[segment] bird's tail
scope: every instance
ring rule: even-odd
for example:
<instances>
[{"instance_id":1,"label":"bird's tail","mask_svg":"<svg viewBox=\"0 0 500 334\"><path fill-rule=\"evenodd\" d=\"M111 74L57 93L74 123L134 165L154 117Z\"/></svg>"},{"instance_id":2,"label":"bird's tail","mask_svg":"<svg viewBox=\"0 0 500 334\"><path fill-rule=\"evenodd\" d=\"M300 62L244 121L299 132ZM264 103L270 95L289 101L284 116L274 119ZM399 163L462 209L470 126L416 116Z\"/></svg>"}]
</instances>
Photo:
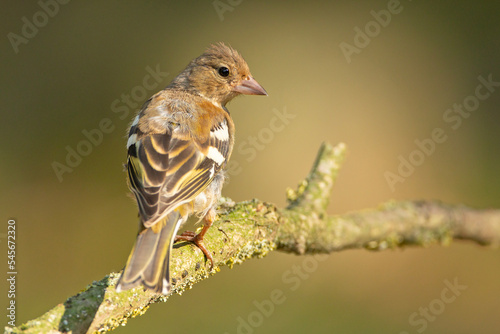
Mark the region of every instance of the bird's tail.
<instances>
[{"instance_id":1,"label":"bird's tail","mask_svg":"<svg viewBox=\"0 0 500 334\"><path fill-rule=\"evenodd\" d=\"M162 294L168 294L171 288L170 283L169 267L170 255L175 236L181 223L181 218L178 212L172 212L168 216L151 227L143 230L138 234L136 242L129 257L126 265L116 286L117 291L127 290L135 287L141 284L146 288Z\"/></svg>"}]
</instances>

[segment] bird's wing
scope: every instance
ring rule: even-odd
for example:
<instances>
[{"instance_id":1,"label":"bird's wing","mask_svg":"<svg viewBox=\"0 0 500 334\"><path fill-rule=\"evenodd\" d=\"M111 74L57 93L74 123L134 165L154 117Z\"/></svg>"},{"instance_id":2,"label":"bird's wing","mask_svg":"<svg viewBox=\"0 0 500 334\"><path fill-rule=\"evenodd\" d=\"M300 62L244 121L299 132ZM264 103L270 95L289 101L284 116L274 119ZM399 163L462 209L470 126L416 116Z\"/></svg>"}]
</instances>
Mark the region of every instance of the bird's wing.
<instances>
[{"instance_id":1,"label":"bird's wing","mask_svg":"<svg viewBox=\"0 0 500 334\"><path fill-rule=\"evenodd\" d=\"M228 120L223 109L221 115L215 109L206 114L206 106L196 105L197 111L191 119L181 118L174 121L166 121L162 133L148 133L148 126L140 126L148 121L140 119L152 114L150 108L157 108L155 103L147 103L132 126L129 133L128 150L128 160L127 164L129 185L136 198L139 208L140 217L145 227L150 227L180 205L191 201L210 184L214 177L226 163L231 152L230 130L228 126ZM163 113L170 115L175 114L175 110L166 110L163 106ZM180 124L189 120L190 124Z\"/></svg>"}]
</instances>

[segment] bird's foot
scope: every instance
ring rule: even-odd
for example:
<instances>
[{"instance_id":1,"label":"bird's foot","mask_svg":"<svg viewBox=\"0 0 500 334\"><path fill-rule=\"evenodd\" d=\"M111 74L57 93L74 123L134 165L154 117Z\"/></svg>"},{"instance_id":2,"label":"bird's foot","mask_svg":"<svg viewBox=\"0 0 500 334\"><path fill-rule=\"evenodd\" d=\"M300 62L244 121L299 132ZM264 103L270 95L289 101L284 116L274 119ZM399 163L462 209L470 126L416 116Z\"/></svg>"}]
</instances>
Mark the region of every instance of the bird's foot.
<instances>
[{"instance_id":1,"label":"bird's foot","mask_svg":"<svg viewBox=\"0 0 500 334\"><path fill-rule=\"evenodd\" d=\"M214 263L212 255L210 253L204 245L203 241L204 231L201 232L197 234L191 231L184 231L181 235L177 235L174 240L174 243L181 241L191 242L195 245L203 252L205 256L211 263L210 269L213 269Z\"/></svg>"}]
</instances>

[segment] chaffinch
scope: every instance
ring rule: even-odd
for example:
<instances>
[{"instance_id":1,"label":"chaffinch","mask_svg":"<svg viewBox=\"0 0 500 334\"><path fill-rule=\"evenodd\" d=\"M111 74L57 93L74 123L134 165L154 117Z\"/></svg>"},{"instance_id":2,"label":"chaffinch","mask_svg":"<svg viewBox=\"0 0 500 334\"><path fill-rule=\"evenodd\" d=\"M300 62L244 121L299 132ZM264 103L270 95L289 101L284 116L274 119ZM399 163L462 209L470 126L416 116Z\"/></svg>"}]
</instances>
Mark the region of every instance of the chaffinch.
<instances>
[{"instance_id":1,"label":"chaffinch","mask_svg":"<svg viewBox=\"0 0 500 334\"><path fill-rule=\"evenodd\" d=\"M197 245L213 265L212 255L203 245L203 237L216 217L216 207L225 177L224 169L231 154L234 142L234 124L225 105L237 95L268 95L263 87L252 77L248 65L238 52L222 43L218 43L209 47L201 56L191 61L185 69L164 89L147 100L131 124L127 145L128 155L127 166L129 187L134 195L139 208L140 226L136 241L116 287L117 292L141 285L158 293L168 294L170 290L169 262L172 245L179 240L189 241ZM204 225L200 233L186 232L176 237L178 229L192 213L203 219Z\"/></svg>"}]
</instances>

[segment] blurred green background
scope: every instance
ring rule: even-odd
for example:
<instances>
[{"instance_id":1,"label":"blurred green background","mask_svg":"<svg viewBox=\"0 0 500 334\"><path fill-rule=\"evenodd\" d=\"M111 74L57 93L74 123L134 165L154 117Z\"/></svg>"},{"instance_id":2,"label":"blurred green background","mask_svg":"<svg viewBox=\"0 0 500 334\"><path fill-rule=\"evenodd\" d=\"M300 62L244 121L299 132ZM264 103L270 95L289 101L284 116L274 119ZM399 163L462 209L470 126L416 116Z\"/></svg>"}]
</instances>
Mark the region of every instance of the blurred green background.
<instances>
[{"instance_id":1,"label":"blurred green background","mask_svg":"<svg viewBox=\"0 0 500 334\"><path fill-rule=\"evenodd\" d=\"M211 43L224 40L242 53L258 81L268 90L269 97L241 97L228 105L237 127L237 141L232 159L239 167L222 193L236 201L257 198L284 206L286 186L294 187L307 174L322 141L347 143L349 154L332 195L331 214L372 207L390 199L433 199L480 208L500 207L500 134L500 86L454 129L443 118L447 110L475 93L479 75L500 82L500 4L492 1L402 1L383 28L370 13L388 9L388 1L193 1L72 1L59 7L59 12L44 23L39 2L4 1L0 19L3 35L0 70L2 151L0 204L4 221L0 233L7 233L7 218L17 219L17 324L38 316L106 274L123 268L136 234L136 206L129 197L122 165L125 161L126 128L137 108L125 107L129 114L123 119L111 107L116 99L123 108L122 95L134 93L138 104L163 87ZM330 255L293 292L281 276L295 265L302 265L305 258L276 252L261 260L253 260L206 280L181 297L175 295L166 303L153 305L145 315L132 321L115 333L155 333L174 332L237 333L240 316L245 320L257 310L254 301L268 300L273 289L283 290L286 300L253 331L257 333L333 333L498 333L500 322L500 253L468 242L455 242L451 246L378 252L346 251ZM435 128L442 128L447 136L404 181L389 187L385 172L397 173L400 155L406 159L418 148L414 141L428 139ZM83 130L92 131L107 117L114 126L79 164L59 180L52 167L54 161L65 164L67 146L75 149L85 138ZM34 14L40 25L37 34L18 45L16 54L7 34L21 35L25 17L32 23ZM453 302L437 309L445 282L456 280L467 287ZM367 23L372 38L347 58L339 46L363 42L354 29L365 30ZM276 110L295 116L282 130L268 135ZM169 74L154 83L154 89L141 88L149 67ZM419 315L410 322L411 315L431 305L435 308L429 321ZM252 148L250 137L261 137L259 149ZM7 306L7 293L1 293L2 305ZM6 241L1 239L2 254L6 254Z\"/></svg>"}]
</instances>

